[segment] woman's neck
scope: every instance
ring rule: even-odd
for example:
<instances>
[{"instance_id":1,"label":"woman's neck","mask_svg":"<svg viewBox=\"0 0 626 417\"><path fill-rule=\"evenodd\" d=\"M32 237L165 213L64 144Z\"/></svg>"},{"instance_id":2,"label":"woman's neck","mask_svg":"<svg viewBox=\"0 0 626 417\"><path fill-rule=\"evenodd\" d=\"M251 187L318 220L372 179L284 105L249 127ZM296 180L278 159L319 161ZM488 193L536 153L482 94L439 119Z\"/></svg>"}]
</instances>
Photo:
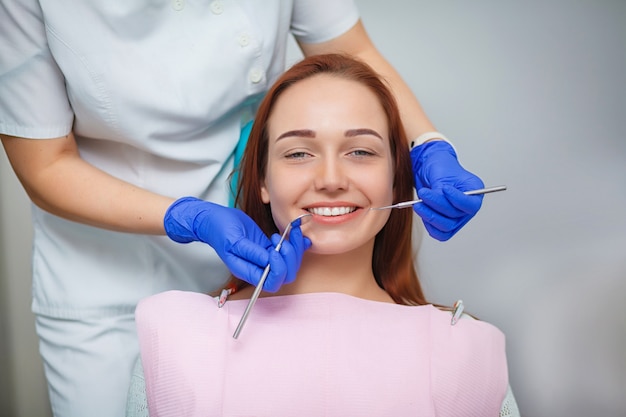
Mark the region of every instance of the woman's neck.
<instances>
[{"instance_id":1,"label":"woman's neck","mask_svg":"<svg viewBox=\"0 0 626 417\"><path fill-rule=\"evenodd\" d=\"M309 293L332 292L347 294L356 297L374 301L394 303L393 299L382 289L377 285L372 269L373 241L372 245L368 245L347 253L332 255L323 255L305 251L296 279L293 283L283 285L277 293L262 292L260 297L268 297L282 295L292 295ZM253 286L249 285L232 295L231 299L245 299L250 298L254 290Z\"/></svg>"},{"instance_id":2,"label":"woman's neck","mask_svg":"<svg viewBox=\"0 0 626 417\"><path fill-rule=\"evenodd\" d=\"M368 245L357 249L351 252L334 255L325 255L308 252L304 254L302 263L295 281L282 287L275 295L288 295L321 292L334 292L347 294L357 297L376 301L393 302L390 296L378 286L372 271L372 257L373 247Z\"/></svg>"}]
</instances>

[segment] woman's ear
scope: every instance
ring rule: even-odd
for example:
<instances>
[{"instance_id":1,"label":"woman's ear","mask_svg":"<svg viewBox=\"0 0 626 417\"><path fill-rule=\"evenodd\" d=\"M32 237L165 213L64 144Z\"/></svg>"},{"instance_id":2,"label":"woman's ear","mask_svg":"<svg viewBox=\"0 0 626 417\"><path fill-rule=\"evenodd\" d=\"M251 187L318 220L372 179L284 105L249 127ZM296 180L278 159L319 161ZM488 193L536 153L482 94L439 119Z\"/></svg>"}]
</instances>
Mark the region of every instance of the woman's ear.
<instances>
[{"instance_id":1,"label":"woman's ear","mask_svg":"<svg viewBox=\"0 0 626 417\"><path fill-rule=\"evenodd\" d=\"M261 190L261 198L264 204L268 204L270 203L270 199L269 192L267 188L265 180L262 181Z\"/></svg>"}]
</instances>

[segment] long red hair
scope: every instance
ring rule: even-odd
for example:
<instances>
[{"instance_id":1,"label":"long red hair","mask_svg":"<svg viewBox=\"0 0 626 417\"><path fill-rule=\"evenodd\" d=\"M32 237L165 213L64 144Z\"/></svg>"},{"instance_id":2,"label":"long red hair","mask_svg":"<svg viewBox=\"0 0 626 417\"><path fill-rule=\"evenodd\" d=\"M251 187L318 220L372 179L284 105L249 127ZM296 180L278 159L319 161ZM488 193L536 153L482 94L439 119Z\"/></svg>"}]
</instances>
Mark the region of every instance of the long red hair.
<instances>
[{"instance_id":1,"label":"long red hair","mask_svg":"<svg viewBox=\"0 0 626 417\"><path fill-rule=\"evenodd\" d=\"M262 202L261 195L262 182L265 177L268 157L268 139L267 124L275 103L282 93L299 81L321 74L325 74L358 82L368 88L376 95L386 114L389 128L388 134L395 170L393 195L394 203L413 199L413 175L406 137L397 104L389 88L377 73L366 64L354 58L339 54L327 54L311 56L297 63L284 73L267 93L258 110L241 163L237 190L236 205L250 216L268 236L279 231L274 223L269 205ZM375 238L372 263L373 273L379 286L385 290L397 304L420 305L427 304L415 270L412 245L412 231L413 211L408 210L392 210L388 221ZM246 284L234 278L232 283L239 287Z\"/></svg>"}]
</instances>

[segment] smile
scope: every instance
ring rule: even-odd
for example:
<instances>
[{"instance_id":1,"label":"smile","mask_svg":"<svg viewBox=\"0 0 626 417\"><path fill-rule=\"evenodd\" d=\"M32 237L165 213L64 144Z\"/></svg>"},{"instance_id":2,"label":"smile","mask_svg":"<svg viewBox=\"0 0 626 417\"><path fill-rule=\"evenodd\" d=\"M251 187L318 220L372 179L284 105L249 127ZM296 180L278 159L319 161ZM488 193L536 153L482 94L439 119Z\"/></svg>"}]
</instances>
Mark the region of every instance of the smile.
<instances>
[{"instance_id":1,"label":"smile","mask_svg":"<svg viewBox=\"0 0 626 417\"><path fill-rule=\"evenodd\" d=\"M358 208L354 207L317 207L313 208L306 209L311 213L317 215L330 217L337 216L345 215L353 212Z\"/></svg>"}]
</instances>

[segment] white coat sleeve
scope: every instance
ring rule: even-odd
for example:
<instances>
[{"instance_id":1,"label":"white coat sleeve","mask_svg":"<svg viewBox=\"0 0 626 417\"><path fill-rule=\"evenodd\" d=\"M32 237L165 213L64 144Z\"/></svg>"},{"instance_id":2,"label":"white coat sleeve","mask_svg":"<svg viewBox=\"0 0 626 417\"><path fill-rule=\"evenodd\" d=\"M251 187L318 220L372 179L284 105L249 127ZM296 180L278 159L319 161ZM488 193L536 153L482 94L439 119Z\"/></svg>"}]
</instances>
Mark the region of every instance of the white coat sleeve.
<instances>
[{"instance_id":1,"label":"white coat sleeve","mask_svg":"<svg viewBox=\"0 0 626 417\"><path fill-rule=\"evenodd\" d=\"M356 6L353 0L319 0L315 1L305 0L294 0L291 28L291 32L297 40L306 43L318 43L327 41L337 37L346 32L356 24L359 18L359 14Z\"/></svg>"},{"instance_id":2,"label":"white coat sleeve","mask_svg":"<svg viewBox=\"0 0 626 417\"><path fill-rule=\"evenodd\" d=\"M37 0L3 0L0 4L0 66L0 133L8 135L31 138L54 138L68 134L72 127L73 114L66 92L64 78L53 57L48 46L47 37L42 11Z\"/></svg>"}]
</instances>

